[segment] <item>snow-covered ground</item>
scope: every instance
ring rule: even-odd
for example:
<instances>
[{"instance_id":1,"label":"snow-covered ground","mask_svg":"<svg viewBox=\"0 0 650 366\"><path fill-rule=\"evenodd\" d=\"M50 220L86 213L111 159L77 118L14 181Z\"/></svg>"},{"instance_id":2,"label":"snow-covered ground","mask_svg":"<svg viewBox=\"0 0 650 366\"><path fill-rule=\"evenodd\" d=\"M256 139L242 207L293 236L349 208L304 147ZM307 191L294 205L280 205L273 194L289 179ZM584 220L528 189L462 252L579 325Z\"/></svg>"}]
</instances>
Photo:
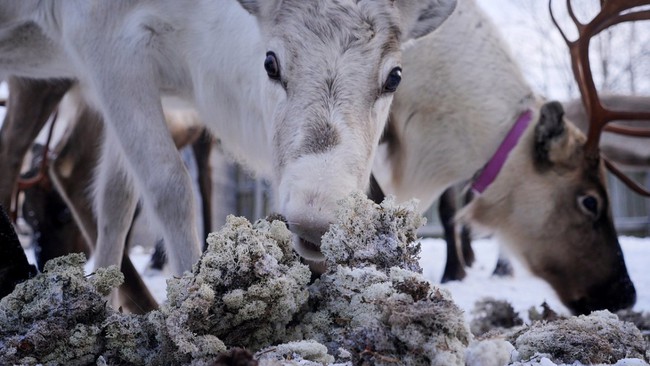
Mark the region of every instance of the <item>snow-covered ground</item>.
<instances>
[{"instance_id":1,"label":"snow-covered ground","mask_svg":"<svg viewBox=\"0 0 650 366\"><path fill-rule=\"evenodd\" d=\"M527 310L534 306L538 307L545 301L556 311L569 315L569 311L562 304L550 286L542 280L533 276L515 262L515 276L507 278L498 278L491 275L497 256L497 243L490 239L474 240L473 246L478 261L469 269L466 279L460 282L454 282L438 285L450 291L456 303L465 311L467 319L471 319L471 312L476 301L485 297L508 300L524 320L527 320ZM636 287L638 298L634 310L650 312L650 271L647 267L650 263L650 238L621 237L620 239L629 273ZM423 239L421 261L425 277L434 283L438 284L444 268L446 253L445 242L441 239ZM145 281L159 301L165 301L166 276L162 272L145 270L151 253L148 249L137 247L131 253L135 266L143 273Z\"/></svg>"}]
</instances>

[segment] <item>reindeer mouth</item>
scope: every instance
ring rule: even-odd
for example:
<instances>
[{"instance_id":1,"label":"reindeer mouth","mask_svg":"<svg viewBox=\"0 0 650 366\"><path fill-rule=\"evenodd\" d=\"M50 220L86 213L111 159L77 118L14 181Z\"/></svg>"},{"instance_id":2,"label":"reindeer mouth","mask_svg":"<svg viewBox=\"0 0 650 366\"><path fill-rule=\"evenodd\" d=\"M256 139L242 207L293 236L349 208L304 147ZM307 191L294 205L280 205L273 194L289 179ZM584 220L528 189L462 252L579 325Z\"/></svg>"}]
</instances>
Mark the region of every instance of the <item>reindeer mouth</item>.
<instances>
[{"instance_id":1,"label":"reindeer mouth","mask_svg":"<svg viewBox=\"0 0 650 366\"><path fill-rule=\"evenodd\" d=\"M320 243L315 243L307 240L303 238L296 234L293 234L293 246L297 253L302 257L308 260L316 262L321 262L325 261L325 257L320 250Z\"/></svg>"},{"instance_id":2,"label":"reindeer mouth","mask_svg":"<svg viewBox=\"0 0 650 366\"><path fill-rule=\"evenodd\" d=\"M326 259L320 250L320 235L316 243L315 241L306 239L294 232L292 236L292 244L294 249L302 258L316 262L322 262ZM272 213L265 219L270 222L276 220L284 222L290 229L291 231L292 228L285 216L278 213ZM296 228L294 227L292 231Z\"/></svg>"}]
</instances>

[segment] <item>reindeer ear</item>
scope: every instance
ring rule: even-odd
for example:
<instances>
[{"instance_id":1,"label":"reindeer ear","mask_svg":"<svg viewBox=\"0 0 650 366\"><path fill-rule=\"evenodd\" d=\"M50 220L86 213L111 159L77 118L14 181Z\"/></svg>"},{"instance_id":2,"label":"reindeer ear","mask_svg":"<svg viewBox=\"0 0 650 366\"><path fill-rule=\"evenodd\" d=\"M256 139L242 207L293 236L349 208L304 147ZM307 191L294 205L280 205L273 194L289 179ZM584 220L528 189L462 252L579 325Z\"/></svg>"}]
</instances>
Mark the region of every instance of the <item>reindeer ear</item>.
<instances>
[{"instance_id":1,"label":"reindeer ear","mask_svg":"<svg viewBox=\"0 0 650 366\"><path fill-rule=\"evenodd\" d=\"M566 128L565 123L563 118L564 112L562 105L555 101L544 104L541 109L539 120L535 128L535 144L534 157L537 164L542 167L552 164L552 160L550 156L551 148L565 136Z\"/></svg>"},{"instance_id":2,"label":"reindeer ear","mask_svg":"<svg viewBox=\"0 0 650 366\"><path fill-rule=\"evenodd\" d=\"M401 15L403 37L402 42L424 36L428 34L440 26L451 14L456 6L456 0L395 0L395 4L399 10Z\"/></svg>"}]
</instances>

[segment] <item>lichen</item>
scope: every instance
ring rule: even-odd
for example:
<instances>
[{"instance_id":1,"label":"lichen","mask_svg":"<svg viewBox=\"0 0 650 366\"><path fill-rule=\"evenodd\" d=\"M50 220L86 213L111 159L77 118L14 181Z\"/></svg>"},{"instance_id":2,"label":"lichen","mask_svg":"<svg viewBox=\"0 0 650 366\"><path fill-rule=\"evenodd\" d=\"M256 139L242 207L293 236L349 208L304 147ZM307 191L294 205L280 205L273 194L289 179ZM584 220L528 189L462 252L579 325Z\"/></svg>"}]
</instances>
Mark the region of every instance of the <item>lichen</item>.
<instances>
[{"instance_id":1,"label":"lichen","mask_svg":"<svg viewBox=\"0 0 650 366\"><path fill-rule=\"evenodd\" d=\"M89 279L84 276L83 264L86 258L81 254L74 254L50 260L45 266L44 272L17 286L13 292L0 300L0 364L50 364L83 365L94 363L103 348L101 323L115 311L106 306L105 295L122 282L123 278L116 266L97 272Z\"/></svg>"},{"instance_id":2,"label":"lichen","mask_svg":"<svg viewBox=\"0 0 650 366\"><path fill-rule=\"evenodd\" d=\"M307 302L308 294L307 287L311 274L307 266L303 265L291 247L291 234L282 222L261 220L252 225L246 219L230 216L224 228L208 237L208 249L194 268L193 273L168 281L168 304L163 308L171 336L180 348L196 357L210 345L215 346L210 352L221 352L224 345L218 345L214 339L198 348L196 343L214 336L220 339L226 344L256 350L275 343L284 338L286 327L300 307Z\"/></svg>"},{"instance_id":3,"label":"lichen","mask_svg":"<svg viewBox=\"0 0 650 366\"><path fill-rule=\"evenodd\" d=\"M339 202L339 209L336 216L338 221L331 225L329 231L322 237L321 250L327 259L328 266L333 268L340 263L352 268L363 267L373 264L379 269L385 271L393 267L399 267L416 272L422 272L418 262L420 249L420 245L416 240L417 230L427 221L416 212L417 202L413 200L403 205L396 205L393 198L388 198L379 205L368 199L364 194L358 192L352 194Z\"/></svg>"},{"instance_id":4,"label":"lichen","mask_svg":"<svg viewBox=\"0 0 650 366\"><path fill-rule=\"evenodd\" d=\"M340 357L336 361L358 364L385 365L399 363L411 365L464 365L464 350L471 338L461 310L453 302L447 292L436 288L422 277L418 261L420 247L416 240L415 232L423 222L415 212L413 203L403 206L396 205L391 199L377 206L358 193L340 202L341 208L337 214L338 220L323 237L321 247L328 265L328 271L311 285L308 310L302 315L299 323L291 328L289 335L295 339L313 339L327 346L330 354Z\"/></svg>"},{"instance_id":5,"label":"lichen","mask_svg":"<svg viewBox=\"0 0 650 366\"><path fill-rule=\"evenodd\" d=\"M553 321L561 319L565 319L566 317L560 315L555 311L545 302L541 303L542 312L540 313L535 306L528 309L528 316L530 321Z\"/></svg>"},{"instance_id":6,"label":"lichen","mask_svg":"<svg viewBox=\"0 0 650 366\"><path fill-rule=\"evenodd\" d=\"M650 358L650 312L639 312L628 309L626 310L621 310L616 313L620 320L630 322L634 324L642 333L646 342L646 346L648 358Z\"/></svg>"},{"instance_id":7,"label":"lichen","mask_svg":"<svg viewBox=\"0 0 650 366\"><path fill-rule=\"evenodd\" d=\"M645 359L646 353L644 340L639 330L632 323L620 321L617 316L607 311L596 311L587 316L581 315L549 322L538 322L534 323L514 340L514 344L519 354L520 360L527 360L539 354L543 354L555 363L572 363L576 361L586 364L595 364L602 363L611 364L621 359L628 358L634 358Z\"/></svg>"},{"instance_id":8,"label":"lichen","mask_svg":"<svg viewBox=\"0 0 650 366\"><path fill-rule=\"evenodd\" d=\"M86 259L81 255L70 255L47 262L43 273L22 284L0 302L0 364L36 364L40 363L82 365L94 363L148 365L184 364L205 365L212 363L231 346L240 345L255 350L274 343L284 336L287 325L297 311L307 300L310 271L292 250L290 244L291 235L282 222L260 221L254 225L241 218L230 217L223 230L210 236L208 249L191 273L168 281L168 302L159 310L143 315L123 314L108 307L104 297L123 281L123 275L114 267L99 269L90 277L84 276L83 265Z\"/></svg>"},{"instance_id":9,"label":"lichen","mask_svg":"<svg viewBox=\"0 0 650 366\"><path fill-rule=\"evenodd\" d=\"M422 277L418 263L419 249L415 233L423 221L415 212L413 202L401 207L390 200L374 205L359 193L341 201L339 220L323 238L322 247L327 259L328 271L310 286L311 273L291 248L291 234L283 222L262 220L252 224L242 218L229 217L223 229L208 238L208 248L191 272L169 280L167 301L159 310L143 315L124 314L108 307L104 297L122 280L116 268L96 271L92 277L83 276L83 256L68 256L48 263L44 273L20 286L0 303L1 363L46 364L218 365L233 359L255 365L246 352L234 351L232 347L243 347L254 352L266 347L259 355L261 364L327 364L331 363L381 365L399 363L411 365L464 365L464 351L471 337L462 312L452 301L448 293L437 288Z\"/></svg>"},{"instance_id":10,"label":"lichen","mask_svg":"<svg viewBox=\"0 0 650 366\"><path fill-rule=\"evenodd\" d=\"M523 321L515 311L511 304L504 300L498 300L488 297L476 302L472 311L473 318L470 323L470 329L474 336L481 336L489 332L493 333L498 331L512 328L523 324Z\"/></svg>"},{"instance_id":11,"label":"lichen","mask_svg":"<svg viewBox=\"0 0 650 366\"><path fill-rule=\"evenodd\" d=\"M500 338L491 338L471 342L465 353L466 361L466 366L500 366L509 364L511 360L511 356L515 350L513 345L505 340Z\"/></svg>"}]
</instances>

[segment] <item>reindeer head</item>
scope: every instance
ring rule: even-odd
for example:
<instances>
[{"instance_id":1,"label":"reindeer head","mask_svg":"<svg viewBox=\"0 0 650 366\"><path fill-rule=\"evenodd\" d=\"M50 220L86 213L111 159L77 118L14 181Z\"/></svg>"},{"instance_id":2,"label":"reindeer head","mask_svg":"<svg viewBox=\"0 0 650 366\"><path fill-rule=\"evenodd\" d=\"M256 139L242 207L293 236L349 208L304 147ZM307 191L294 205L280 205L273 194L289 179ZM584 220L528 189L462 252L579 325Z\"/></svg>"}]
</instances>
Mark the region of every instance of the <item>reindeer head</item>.
<instances>
[{"instance_id":1,"label":"reindeer head","mask_svg":"<svg viewBox=\"0 0 650 366\"><path fill-rule=\"evenodd\" d=\"M280 211L286 218L292 231L297 234L294 247L307 259L322 260L319 250L320 238L333 220L336 202L354 190L364 190L367 184L375 150L385 123L393 94L401 80L401 44L407 40L425 35L437 27L454 9L456 0L339 0L317 1L289 0L240 0L242 6L257 17L267 52L260 56L260 68L265 67L269 84L279 92L280 98L273 117L273 144L276 185L278 189L276 198Z\"/></svg>"},{"instance_id":2,"label":"reindeer head","mask_svg":"<svg viewBox=\"0 0 650 366\"><path fill-rule=\"evenodd\" d=\"M585 148L587 140L584 134L563 117L563 108L558 102L552 102L542 106L536 125L530 127L508 159L494 183L463 210L460 216L463 220L489 229L538 276L549 282L565 305L577 313L588 313L593 310L604 309L615 310L632 306L636 299L635 289L628 275L612 218L604 173L604 164L598 155L588 154Z\"/></svg>"}]
</instances>

